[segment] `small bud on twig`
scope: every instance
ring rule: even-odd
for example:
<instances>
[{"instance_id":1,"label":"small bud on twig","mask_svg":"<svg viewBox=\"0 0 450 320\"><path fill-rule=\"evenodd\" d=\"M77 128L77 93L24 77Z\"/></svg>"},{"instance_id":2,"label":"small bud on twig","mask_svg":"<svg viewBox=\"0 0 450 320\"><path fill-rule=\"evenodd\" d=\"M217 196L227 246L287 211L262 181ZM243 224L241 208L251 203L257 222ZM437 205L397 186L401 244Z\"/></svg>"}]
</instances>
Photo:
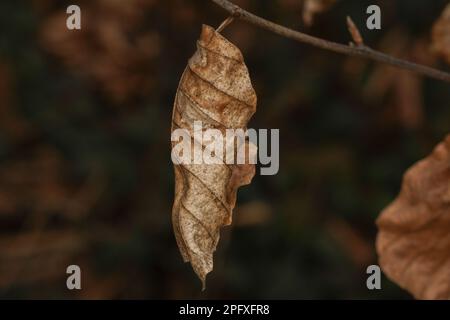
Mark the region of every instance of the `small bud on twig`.
<instances>
[{"instance_id":1,"label":"small bud on twig","mask_svg":"<svg viewBox=\"0 0 450 320\"><path fill-rule=\"evenodd\" d=\"M357 46L362 46L364 43L363 39L358 29L353 21L350 17L351 16L347 16L347 26L350 34L354 42Z\"/></svg>"}]
</instances>

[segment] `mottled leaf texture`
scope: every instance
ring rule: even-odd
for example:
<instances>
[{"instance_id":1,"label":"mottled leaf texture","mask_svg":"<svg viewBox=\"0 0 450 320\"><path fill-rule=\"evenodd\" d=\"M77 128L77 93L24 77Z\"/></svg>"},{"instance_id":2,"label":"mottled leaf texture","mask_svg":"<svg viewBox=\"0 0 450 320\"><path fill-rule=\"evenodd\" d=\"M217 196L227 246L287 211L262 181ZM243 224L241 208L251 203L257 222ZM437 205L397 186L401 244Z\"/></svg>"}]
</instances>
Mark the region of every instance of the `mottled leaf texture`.
<instances>
[{"instance_id":1,"label":"mottled leaf texture","mask_svg":"<svg viewBox=\"0 0 450 320\"><path fill-rule=\"evenodd\" d=\"M435 23L432 30L432 46L434 51L442 56L446 61L446 62L450 64L450 3L444 10L441 16Z\"/></svg>"},{"instance_id":2,"label":"mottled leaf texture","mask_svg":"<svg viewBox=\"0 0 450 320\"><path fill-rule=\"evenodd\" d=\"M194 121L201 121L204 128L220 130L224 135L227 128L244 129L256 109L256 95L240 50L226 39L212 27L204 25L197 46L197 50L189 61L180 81L175 99L172 123L172 131L178 128L188 129L194 142L200 144L194 137ZM173 228L179 249L185 262L189 261L205 287L205 276L213 270L213 254L219 241L220 227L230 225L238 187L250 183L255 171L255 166L247 163L239 165L229 164L186 164L174 165L175 173L175 198L172 213ZM253 157L257 151L255 146L245 141L247 149ZM173 142L172 147L177 143Z\"/></svg>"},{"instance_id":3,"label":"mottled leaf texture","mask_svg":"<svg viewBox=\"0 0 450 320\"><path fill-rule=\"evenodd\" d=\"M396 200L383 211L377 221L379 232L377 239L377 247L380 265L387 276L414 295L418 299L450 299L450 135L436 147L432 154L415 165L406 172L401 191Z\"/></svg>"}]
</instances>

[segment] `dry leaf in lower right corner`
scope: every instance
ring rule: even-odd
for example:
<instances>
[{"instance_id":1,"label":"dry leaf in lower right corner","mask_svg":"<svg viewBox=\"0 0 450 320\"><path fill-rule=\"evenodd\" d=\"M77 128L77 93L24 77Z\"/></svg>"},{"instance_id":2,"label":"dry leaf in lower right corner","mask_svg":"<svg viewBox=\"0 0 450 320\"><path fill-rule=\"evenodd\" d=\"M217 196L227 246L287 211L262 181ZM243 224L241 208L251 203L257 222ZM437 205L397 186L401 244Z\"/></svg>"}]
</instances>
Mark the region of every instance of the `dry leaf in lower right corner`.
<instances>
[{"instance_id":1,"label":"dry leaf in lower right corner","mask_svg":"<svg viewBox=\"0 0 450 320\"><path fill-rule=\"evenodd\" d=\"M441 56L450 64L450 3L444 10L440 17L435 23L432 30L432 49Z\"/></svg>"},{"instance_id":2,"label":"dry leaf in lower right corner","mask_svg":"<svg viewBox=\"0 0 450 320\"><path fill-rule=\"evenodd\" d=\"M408 291L418 299L450 299L450 134L446 139L436 147L432 154L409 169L405 175L401 191L396 200L383 211L377 221L379 231L377 239L377 250L381 267L388 277Z\"/></svg>"}]
</instances>

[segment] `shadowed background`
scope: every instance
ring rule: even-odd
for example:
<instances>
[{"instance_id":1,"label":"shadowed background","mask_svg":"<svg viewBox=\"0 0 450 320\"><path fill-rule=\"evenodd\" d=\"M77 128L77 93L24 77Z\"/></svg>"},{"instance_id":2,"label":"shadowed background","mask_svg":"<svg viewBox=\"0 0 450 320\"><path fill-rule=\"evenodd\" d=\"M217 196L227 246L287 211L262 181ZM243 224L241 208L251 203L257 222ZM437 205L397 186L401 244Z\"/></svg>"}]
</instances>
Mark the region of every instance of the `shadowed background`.
<instances>
[{"instance_id":1,"label":"shadowed background","mask_svg":"<svg viewBox=\"0 0 450 320\"><path fill-rule=\"evenodd\" d=\"M87 1L32 0L0 2L0 298L362 298L411 298L408 294L384 277L381 291L369 291L366 287L366 266L377 263L374 247L376 232L375 220L381 210L397 195L405 169L428 154L450 129L449 86L373 62L337 55L285 39L241 22L234 22L222 33L242 50L258 97L258 108L248 127L280 129L280 172L274 176L255 176L251 185L239 189L233 226L224 228L215 258L215 269L208 277L205 293L189 264L183 263L174 238L170 219L174 185L169 143L172 105L178 82L189 57L194 53L202 22L217 27L228 15L210 1L103 0ZM430 29L448 0L340 1L329 12L319 15L310 29L302 25L301 0L271 1L235 1L244 8L269 19L316 36L343 43L350 41L344 18L350 14L369 45L396 56L444 69L443 63L430 51ZM370 31L365 28L366 6L376 3L382 8L382 31ZM82 9L82 31L66 30L66 7L77 3ZM66 266L76 264L82 268L82 291L66 290Z\"/></svg>"}]
</instances>

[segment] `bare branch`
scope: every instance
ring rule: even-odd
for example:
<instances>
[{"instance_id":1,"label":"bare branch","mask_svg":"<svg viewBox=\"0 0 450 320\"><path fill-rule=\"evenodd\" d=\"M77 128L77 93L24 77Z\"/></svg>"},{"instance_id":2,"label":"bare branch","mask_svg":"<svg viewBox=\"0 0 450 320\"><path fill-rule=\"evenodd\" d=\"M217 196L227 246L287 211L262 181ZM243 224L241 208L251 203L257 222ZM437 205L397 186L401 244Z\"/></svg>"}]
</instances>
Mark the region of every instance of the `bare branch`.
<instances>
[{"instance_id":1,"label":"bare branch","mask_svg":"<svg viewBox=\"0 0 450 320\"><path fill-rule=\"evenodd\" d=\"M375 50L363 45L349 46L314 37L298 31L293 30L255 15L247 11L227 0L211 0L215 3L230 13L234 18L242 20L266 30L296 41L304 43L330 51L352 56L366 58L379 62L384 63L420 74L435 79L450 82L450 74L430 67L403 60Z\"/></svg>"}]
</instances>

